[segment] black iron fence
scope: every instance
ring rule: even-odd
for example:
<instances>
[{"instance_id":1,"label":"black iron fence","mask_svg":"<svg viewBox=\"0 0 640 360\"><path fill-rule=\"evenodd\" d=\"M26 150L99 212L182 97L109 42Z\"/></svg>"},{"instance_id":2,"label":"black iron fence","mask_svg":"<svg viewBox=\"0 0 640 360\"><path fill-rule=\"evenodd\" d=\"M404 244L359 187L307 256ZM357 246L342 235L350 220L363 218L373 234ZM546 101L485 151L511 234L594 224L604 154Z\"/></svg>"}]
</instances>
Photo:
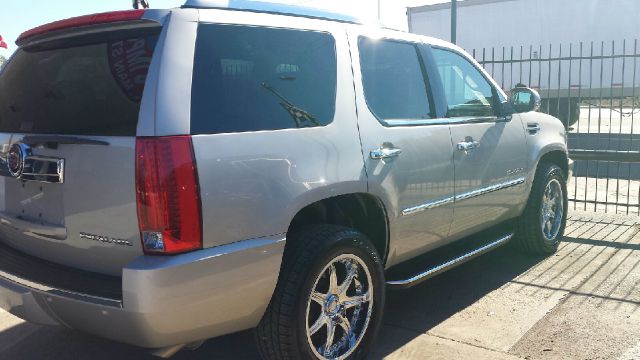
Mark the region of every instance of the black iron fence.
<instances>
[{"instance_id":1,"label":"black iron fence","mask_svg":"<svg viewBox=\"0 0 640 360\"><path fill-rule=\"evenodd\" d=\"M568 130L568 143L571 157L575 160L574 176L569 180L569 199L573 208L585 210L640 214L640 68L638 40L541 46L477 49L470 51L506 92L521 83L538 90L543 100L542 111L560 118Z\"/></svg>"}]
</instances>

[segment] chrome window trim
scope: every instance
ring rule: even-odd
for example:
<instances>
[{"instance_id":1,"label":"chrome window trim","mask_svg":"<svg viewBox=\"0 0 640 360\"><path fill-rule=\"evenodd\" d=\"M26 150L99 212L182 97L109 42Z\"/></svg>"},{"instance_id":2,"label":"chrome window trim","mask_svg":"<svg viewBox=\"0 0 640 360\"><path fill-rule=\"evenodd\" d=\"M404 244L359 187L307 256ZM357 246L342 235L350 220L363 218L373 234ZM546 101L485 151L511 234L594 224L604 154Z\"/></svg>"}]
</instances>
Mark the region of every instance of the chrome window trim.
<instances>
[{"instance_id":1,"label":"chrome window trim","mask_svg":"<svg viewBox=\"0 0 640 360\"><path fill-rule=\"evenodd\" d=\"M498 117L496 116L485 116L477 117L471 116L467 116L465 117L454 117L448 118L450 124L458 124L477 123L494 122L498 121Z\"/></svg>"},{"instance_id":2,"label":"chrome window trim","mask_svg":"<svg viewBox=\"0 0 640 360\"><path fill-rule=\"evenodd\" d=\"M453 125L462 124L485 123L507 121L511 119L502 118L495 116L490 116L478 117L469 116L465 117L440 118L426 119L395 119L379 120L387 126L391 127L406 126L440 125Z\"/></svg>"},{"instance_id":3,"label":"chrome window trim","mask_svg":"<svg viewBox=\"0 0 640 360\"><path fill-rule=\"evenodd\" d=\"M466 192L453 196L442 198L408 208L402 210L402 216L412 215L429 209L432 209L459 201L461 201L504 189L522 184L526 181L526 177L520 177L515 179L495 184Z\"/></svg>"},{"instance_id":4,"label":"chrome window trim","mask_svg":"<svg viewBox=\"0 0 640 360\"><path fill-rule=\"evenodd\" d=\"M450 120L445 118L435 118L431 119L395 119L379 120L389 127L413 126L436 125L446 125L450 123Z\"/></svg>"}]
</instances>

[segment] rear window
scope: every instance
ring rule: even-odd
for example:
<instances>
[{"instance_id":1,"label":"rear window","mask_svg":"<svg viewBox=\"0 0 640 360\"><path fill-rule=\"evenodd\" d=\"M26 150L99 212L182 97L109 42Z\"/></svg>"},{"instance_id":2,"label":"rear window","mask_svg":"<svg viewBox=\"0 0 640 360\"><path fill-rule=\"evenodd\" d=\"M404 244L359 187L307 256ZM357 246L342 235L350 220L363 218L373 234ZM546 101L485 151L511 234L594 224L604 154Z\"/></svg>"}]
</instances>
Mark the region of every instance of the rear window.
<instances>
[{"instance_id":1,"label":"rear window","mask_svg":"<svg viewBox=\"0 0 640 360\"><path fill-rule=\"evenodd\" d=\"M80 45L68 44L63 48L31 50L19 49L0 76L0 132L40 133L47 134L135 136L141 99L149 67L158 36L155 30L151 33L120 34L105 41Z\"/></svg>"},{"instance_id":2,"label":"rear window","mask_svg":"<svg viewBox=\"0 0 640 360\"><path fill-rule=\"evenodd\" d=\"M336 56L334 39L330 34L321 32L231 25L203 24L199 26L193 77L191 134L211 134L324 126L332 121L335 110L336 82Z\"/></svg>"}]
</instances>

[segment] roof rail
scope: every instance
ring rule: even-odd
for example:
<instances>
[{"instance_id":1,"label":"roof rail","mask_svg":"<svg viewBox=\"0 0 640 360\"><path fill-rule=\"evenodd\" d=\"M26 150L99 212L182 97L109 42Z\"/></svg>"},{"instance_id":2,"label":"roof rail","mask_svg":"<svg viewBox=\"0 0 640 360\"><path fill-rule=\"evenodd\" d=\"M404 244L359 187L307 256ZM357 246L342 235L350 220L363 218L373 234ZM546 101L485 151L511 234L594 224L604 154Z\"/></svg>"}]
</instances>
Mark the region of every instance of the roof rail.
<instances>
[{"instance_id":1,"label":"roof rail","mask_svg":"<svg viewBox=\"0 0 640 360\"><path fill-rule=\"evenodd\" d=\"M358 24L362 24L362 21L356 17L351 15L333 12L327 10L309 7L277 3L273 3L264 1L246 0L187 0L182 8L204 8L225 9L280 14L304 17L350 23Z\"/></svg>"}]
</instances>

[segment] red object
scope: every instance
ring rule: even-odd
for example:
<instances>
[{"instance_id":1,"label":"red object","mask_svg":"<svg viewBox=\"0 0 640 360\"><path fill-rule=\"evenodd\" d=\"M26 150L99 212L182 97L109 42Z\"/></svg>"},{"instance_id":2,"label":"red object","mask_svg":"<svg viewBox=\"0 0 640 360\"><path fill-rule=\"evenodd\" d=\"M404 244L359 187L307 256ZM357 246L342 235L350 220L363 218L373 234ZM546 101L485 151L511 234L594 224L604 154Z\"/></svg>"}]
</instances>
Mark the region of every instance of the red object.
<instances>
[{"instance_id":1,"label":"red object","mask_svg":"<svg viewBox=\"0 0 640 360\"><path fill-rule=\"evenodd\" d=\"M191 136L171 136L167 137L146 138L142 137L136 140L136 185L139 226L145 254L176 254L202 248L202 218L197 171ZM161 239L154 243L154 239Z\"/></svg>"},{"instance_id":2,"label":"red object","mask_svg":"<svg viewBox=\"0 0 640 360\"><path fill-rule=\"evenodd\" d=\"M25 32L20 35L16 42L19 43L29 38L51 32L70 28L118 22L140 20L144 14L144 9L138 10L131 10L103 13L88 15L57 21L34 28Z\"/></svg>"},{"instance_id":3,"label":"red object","mask_svg":"<svg viewBox=\"0 0 640 360\"><path fill-rule=\"evenodd\" d=\"M0 48L3 48L7 49L8 47L6 42L4 41L2 36L0 34Z\"/></svg>"},{"instance_id":4,"label":"red object","mask_svg":"<svg viewBox=\"0 0 640 360\"><path fill-rule=\"evenodd\" d=\"M157 38L155 37L145 37L143 38L135 38L118 41L112 41L108 43L107 53L109 65L114 81L116 81L124 94L132 101L137 102L141 101L148 71L150 66Z\"/></svg>"}]
</instances>

